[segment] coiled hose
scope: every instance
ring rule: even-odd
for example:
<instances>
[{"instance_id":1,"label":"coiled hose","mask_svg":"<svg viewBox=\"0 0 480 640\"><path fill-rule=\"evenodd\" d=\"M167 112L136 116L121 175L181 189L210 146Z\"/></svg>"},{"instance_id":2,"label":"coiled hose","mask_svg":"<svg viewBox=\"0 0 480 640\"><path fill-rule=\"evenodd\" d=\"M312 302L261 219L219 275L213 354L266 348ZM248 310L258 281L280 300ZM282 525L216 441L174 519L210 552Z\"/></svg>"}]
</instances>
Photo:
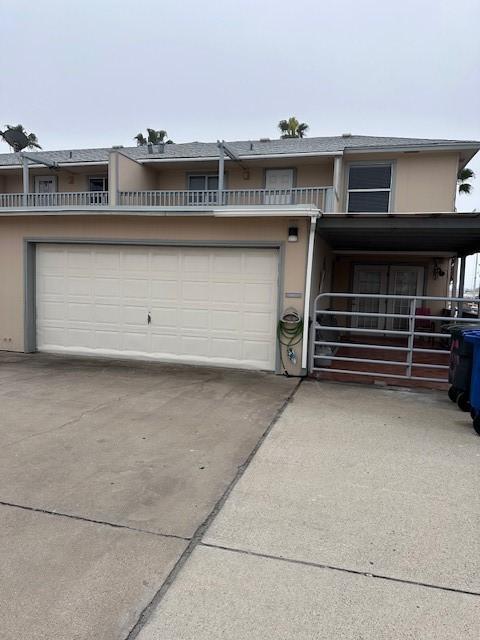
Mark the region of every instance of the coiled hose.
<instances>
[{"instance_id":1,"label":"coiled hose","mask_svg":"<svg viewBox=\"0 0 480 640\"><path fill-rule=\"evenodd\" d=\"M280 357L284 375L289 376L285 365L282 346L288 351L289 349L298 344L302 340L303 334L303 320L295 309L287 309L278 323L277 328L277 336L280 347Z\"/></svg>"}]
</instances>

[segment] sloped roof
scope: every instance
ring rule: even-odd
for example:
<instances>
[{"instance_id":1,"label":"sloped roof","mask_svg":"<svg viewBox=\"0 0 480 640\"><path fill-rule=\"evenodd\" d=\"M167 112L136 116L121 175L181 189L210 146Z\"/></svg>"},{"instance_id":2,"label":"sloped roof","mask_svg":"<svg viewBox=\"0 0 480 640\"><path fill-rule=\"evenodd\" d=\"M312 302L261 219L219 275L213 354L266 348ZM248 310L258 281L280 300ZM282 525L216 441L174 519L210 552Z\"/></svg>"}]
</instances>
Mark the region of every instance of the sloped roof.
<instances>
[{"instance_id":1,"label":"sloped roof","mask_svg":"<svg viewBox=\"0 0 480 640\"><path fill-rule=\"evenodd\" d=\"M229 148L240 157L265 156L276 156L298 154L322 154L366 150L376 150L400 148L415 149L438 147L443 149L447 147L460 148L480 148L480 142L455 140L388 137L349 135L347 136L317 137L298 139L274 139L226 142ZM134 147L120 147L121 152L135 160L206 158L218 158L217 142L188 142L190 143L165 144L162 152L155 144L150 154L148 146ZM28 152L31 156L50 163L102 163L107 161L112 148L92 148L86 149ZM0 154L0 166L11 166L19 164L18 153Z\"/></svg>"}]
</instances>

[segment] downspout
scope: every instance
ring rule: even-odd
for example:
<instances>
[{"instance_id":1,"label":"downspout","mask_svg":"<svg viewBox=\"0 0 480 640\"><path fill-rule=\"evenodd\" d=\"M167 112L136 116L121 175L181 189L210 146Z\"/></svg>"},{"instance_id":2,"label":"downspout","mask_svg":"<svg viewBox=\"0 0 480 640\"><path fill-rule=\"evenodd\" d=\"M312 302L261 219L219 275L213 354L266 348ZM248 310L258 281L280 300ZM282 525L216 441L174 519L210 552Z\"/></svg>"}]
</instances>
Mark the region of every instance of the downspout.
<instances>
[{"instance_id":1,"label":"downspout","mask_svg":"<svg viewBox=\"0 0 480 640\"><path fill-rule=\"evenodd\" d=\"M310 218L310 230L308 246L307 260L306 277L305 285L304 306L303 328L302 349L301 367L303 371L307 369L308 349L310 305L313 262L314 247L317 216L315 215Z\"/></svg>"}]
</instances>

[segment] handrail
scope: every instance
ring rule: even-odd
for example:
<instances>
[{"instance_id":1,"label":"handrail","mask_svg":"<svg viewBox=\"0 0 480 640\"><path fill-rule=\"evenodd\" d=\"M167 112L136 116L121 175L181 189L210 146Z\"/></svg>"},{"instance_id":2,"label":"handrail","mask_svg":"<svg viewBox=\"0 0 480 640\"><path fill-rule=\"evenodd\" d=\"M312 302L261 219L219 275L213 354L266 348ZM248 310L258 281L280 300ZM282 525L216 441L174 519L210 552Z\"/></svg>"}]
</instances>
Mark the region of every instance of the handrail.
<instances>
[{"instance_id":1,"label":"handrail","mask_svg":"<svg viewBox=\"0 0 480 640\"><path fill-rule=\"evenodd\" d=\"M108 191L84 191L82 192L64 192L42 193L14 193L0 194L0 208L34 208L43 207L47 208L54 207L77 207L106 206L109 202L109 196Z\"/></svg>"},{"instance_id":2,"label":"handrail","mask_svg":"<svg viewBox=\"0 0 480 640\"><path fill-rule=\"evenodd\" d=\"M316 206L321 209L329 208L331 200L332 187L298 187L300 188L277 189L239 189L211 190L159 190L119 191L119 206L193 207L232 206L286 205L305 204Z\"/></svg>"}]
</instances>

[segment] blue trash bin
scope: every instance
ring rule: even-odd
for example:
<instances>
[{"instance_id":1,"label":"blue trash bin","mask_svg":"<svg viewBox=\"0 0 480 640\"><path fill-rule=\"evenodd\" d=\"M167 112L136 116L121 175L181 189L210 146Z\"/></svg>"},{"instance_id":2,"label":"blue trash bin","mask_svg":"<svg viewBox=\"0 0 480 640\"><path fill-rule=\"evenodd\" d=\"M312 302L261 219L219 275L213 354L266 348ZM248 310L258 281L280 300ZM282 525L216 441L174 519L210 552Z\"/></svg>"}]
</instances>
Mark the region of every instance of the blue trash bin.
<instances>
[{"instance_id":1,"label":"blue trash bin","mask_svg":"<svg viewBox=\"0 0 480 640\"><path fill-rule=\"evenodd\" d=\"M473 420L473 426L476 432L480 435L480 330L469 330L464 333L464 337L465 341L472 344L473 348L472 371L470 390L470 402L472 409L471 413Z\"/></svg>"}]
</instances>

